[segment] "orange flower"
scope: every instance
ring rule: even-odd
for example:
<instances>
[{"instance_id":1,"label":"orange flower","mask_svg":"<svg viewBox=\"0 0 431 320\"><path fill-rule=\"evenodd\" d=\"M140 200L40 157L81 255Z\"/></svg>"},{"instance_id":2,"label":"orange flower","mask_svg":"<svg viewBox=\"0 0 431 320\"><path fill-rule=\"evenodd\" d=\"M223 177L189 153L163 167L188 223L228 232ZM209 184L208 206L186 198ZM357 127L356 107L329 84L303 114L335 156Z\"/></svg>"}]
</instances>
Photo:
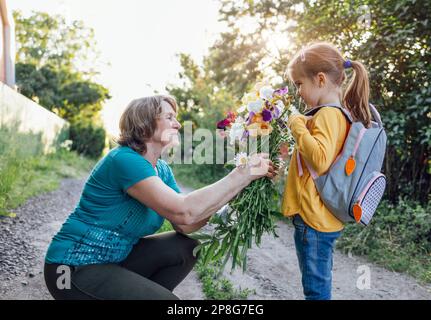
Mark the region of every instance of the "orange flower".
<instances>
[{"instance_id":1,"label":"orange flower","mask_svg":"<svg viewBox=\"0 0 431 320\"><path fill-rule=\"evenodd\" d=\"M263 118L261 114L259 113L255 114L252 118L251 123L261 123L263 122Z\"/></svg>"},{"instance_id":2,"label":"orange flower","mask_svg":"<svg viewBox=\"0 0 431 320\"><path fill-rule=\"evenodd\" d=\"M261 124L260 131L260 135L264 136L268 135L272 132L273 128L272 127L269 123L263 122Z\"/></svg>"},{"instance_id":3,"label":"orange flower","mask_svg":"<svg viewBox=\"0 0 431 320\"><path fill-rule=\"evenodd\" d=\"M253 123L249 125L248 124L247 128L246 128L249 133L249 136L252 137L257 137L259 134L260 128L260 124L258 123Z\"/></svg>"},{"instance_id":4,"label":"orange flower","mask_svg":"<svg viewBox=\"0 0 431 320\"><path fill-rule=\"evenodd\" d=\"M246 128L249 133L249 136L254 137L260 136L264 136L269 135L272 131L273 127L269 124L264 122L258 123L257 122L249 125Z\"/></svg>"}]
</instances>

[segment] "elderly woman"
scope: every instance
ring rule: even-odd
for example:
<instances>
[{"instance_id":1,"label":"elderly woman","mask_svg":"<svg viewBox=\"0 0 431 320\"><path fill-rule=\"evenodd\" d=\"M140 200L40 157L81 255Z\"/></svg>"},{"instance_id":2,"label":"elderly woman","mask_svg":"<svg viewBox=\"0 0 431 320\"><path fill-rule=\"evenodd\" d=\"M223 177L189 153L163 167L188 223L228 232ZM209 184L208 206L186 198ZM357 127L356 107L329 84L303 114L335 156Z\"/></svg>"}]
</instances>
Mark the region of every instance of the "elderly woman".
<instances>
[{"instance_id":1,"label":"elderly woman","mask_svg":"<svg viewBox=\"0 0 431 320\"><path fill-rule=\"evenodd\" d=\"M191 270L196 261L192 253L198 242L185 235L199 229L206 224L211 216L254 180L266 176L272 178L275 174L271 162L263 155L258 155L255 165L259 165L259 171L249 167L235 169L222 179L213 184L185 195L181 194L170 167L160 157L163 149L171 143L181 126L176 118L177 104L172 97L159 95L134 100L127 107L120 120L120 131L119 146L111 151L97 163L86 182L79 203L58 232L53 238L46 255L44 272L46 284L54 299L179 299L172 292ZM163 223L164 219L168 219L176 230L154 235Z\"/></svg>"}]
</instances>

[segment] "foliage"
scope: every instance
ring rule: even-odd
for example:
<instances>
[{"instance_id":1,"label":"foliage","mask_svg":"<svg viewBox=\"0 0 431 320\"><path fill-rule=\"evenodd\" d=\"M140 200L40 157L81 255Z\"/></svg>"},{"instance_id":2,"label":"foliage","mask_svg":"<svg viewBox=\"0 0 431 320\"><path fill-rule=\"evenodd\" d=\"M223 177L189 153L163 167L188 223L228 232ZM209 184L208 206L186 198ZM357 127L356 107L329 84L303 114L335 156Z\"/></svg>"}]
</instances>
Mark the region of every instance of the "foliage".
<instances>
[{"instance_id":1,"label":"foliage","mask_svg":"<svg viewBox=\"0 0 431 320\"><path fill-rule=\"evenodd\" d=\"M229 92L226 88L220 87L210 78L207 70L198 66L189 55L183 54L179 55L181 65L180 78L184 81L180 86L167 86L168 93L175 96L179 105L178 116L180 123L190 122L194 131L200 128L206 128L215 131L217 119L222 118L234 103L234 95ZM182 171L188 171L193 175L197 176L199 182L205 185L212 183L226 175L227 171L222 164L198 164L194 163L190 164L175 165L176 168L183 167ZM201 141L192 141L192 150L201 143ZM182 159L187 156L185 153L191 154L189 150L183 150ZM215 160L215 149L216 145L214 139L213 148L213 155ZM180 135L184 136L184 125L180 131Z\"/></svg>"},{"instance_id":2,"label":"foliage","mask_svg":"<svg viewBox=\"0 0 431 320\"><path fill-rule=\"evenodd\" d=\"M70 152L66 150L60 149L55 153L47 155L42 154L43 147L40 134L36 135L32 134L17 133L14 129L4 127L0 127L0 215L11 215L7 212L23 203L30 197L43 192L51 191L57 188L61 179L68 177L82 177L88 173L94 162L78 155L74 152Z\"/></svg>"},{"instance_id":3,"label":"foliage","mask_svg":"<svg viewBox=\"0 0 431 320\"><path fill-rule=\"evenodd\" d=\"M71 122L75 122L83 118L87 120L97 120L104 101L109 98L108 90L101 85L88 80L84 80L80 74L69 70L64 67L57 69L51 65L46 65L39 68L32 64L28 63L16 63L16 70L17 82L20 93L35 101L64 119Z\"/></svg>"},{"instance_id":4,"label":"foliage","mask_svg":"<svg viewBox=\"0 0 431 320\"><path fill-rule=\"evenodd\" d=\"M203 264L200 259L195 267L195 268L200 279L202 283L203 291L207 299L212 300L243 300L247 299L248 295L253 293L256 291L247 288L243 289L239 288L239 289L234 288L233 284L227 279L218 277L218 272L220 269L220 262L208 265Z\"/></svg>"},{"instance_id":5,"label":"foliage","mask_svg":"<svg viewBox=\"0 0 431 320\"><path fill-rule=\"evenodd\" d=\"M366 228L356 225L347 225L341 237L338 241L337 246L345 251L361 255L367 255L369 259L383 265L392 270L399 272L407 272L424 281L431 283L431 217L430 213L431 207L431 202L423 206L414 201L400 198L396 206L385 200L379 207L371 224Z\"/></svg>"},{"instance_id":6,"label":"foliage","mask_svg":"<svg viewBox=\"0 0 431 320\"><path fill-rule=\"evenodd\" d=\"M91 122L85 122L81 121L72 124L70 128L70 138L73 142L71 149L76 151L80 154L95 159L101 156L105 146L106 133L104 128L102 126L96 125Z\"/></svg>"},{"instance_id":7,"label":"foliage","mask_svg":"<svg viewBox=\"0 0 431 320\"><path fill-rule=\"evenodd\" d=\"M283 34L291 45L280 50L273 58L274 72L282 74L290 57L303 45L310 42L323 40L335 43L348 58L361 61L367 66L370 73L372 101L381 111L388 135L388 147L384 170L388 178L388 187L387 198L395 202L399 195L406 195L424 203L428 202L431 185L430 168L431 128L430 124L431 112L431 92L430 85L431 69L430 32L428 13L431 9L431 3L427 1L404 0L400 1L337 1L333 0L287 1L276 1L222 0L221 19L227 22L231 30L231 37L235 38L235 43L241 43L256 34L260 35L269 34L269 39ZM227 60L223 67L228 72L235 72L235 65L244 65L251 61L255 64L254 57L239 56L233 61ZM256 28L247 34L238 33L234 27L244 20L253 20ZM222 56L228 56L230 48L226 47Z\"/></svg>"},{"instance_id":8,"label":"foliage","mask_svg":"<svg viewBox=\"0 0 431 320\"><path fill-rule=\"evenodd\" d=\"M14 11L14 17L16 28L17 50L16 81L20 92L66 120L74 122L84 119L92 121L99 120L99 114L104 101L110 98L108 89L92 80L97 73L96 69L98 54L95 50L95 43L93 30L85 27L82 22L78 21L67 23L63 17L59 15L50 16L46 13L34 12L30 17L25 17L18 11Z\"/></svg>"},{"instance_id":9,"label":"foliage","mask_svg":"<svg viewBox=\"0 0 431 320\"><path fill-rule=\"evenodd\" d=\"M209 54L205 59L204 64L207 75L218 87L223 88L237 97L248 91L252 80L261 78L262 73L261 70L260 61L264 59L266 53L264 49L265 45L259 34L254 34L239 39L237 35L241 32L238 28L233 28L228 32L222 33L220 37L210 49Z\"/></svg>"},{"instance_id":10,"label":"foliage","mask_svg":"<svg viewBox=\"0 0 431 320\"><path fill-rule=\"evenodd\" d=\"M98 64L99 54L96 50L94 36L94 31L90 28L85 27L82 21L77 21L67 22L63 16L59 15L52 15L42 12L33 12L30 16L26 17L18 10L13 12L17 50L17 61L31 64L38 68L48 65L52 65L56 69L60 69L64 67L70 70L79 71L89 78L99 73L94 69Z\"/></svg>"}]
</instances>

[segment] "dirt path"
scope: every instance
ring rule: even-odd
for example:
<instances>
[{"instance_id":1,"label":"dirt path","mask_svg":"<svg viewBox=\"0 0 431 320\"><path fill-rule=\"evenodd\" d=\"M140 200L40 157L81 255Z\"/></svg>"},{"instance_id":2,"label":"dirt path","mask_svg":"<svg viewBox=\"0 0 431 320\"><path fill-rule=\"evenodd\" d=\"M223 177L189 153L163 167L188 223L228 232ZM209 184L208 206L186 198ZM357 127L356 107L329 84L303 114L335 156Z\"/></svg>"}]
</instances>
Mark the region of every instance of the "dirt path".
<instances>
[{"instance_id":1,"label":"dirt path","mask_svg":"<svg viewBox=\"0 0 431 320\"><path fill-rule=\"evenodd\" d=\"M85 180L65 179L56 191L32 198L27 203L16 210L17 218L5 218L0 220L0 299L52 299L44 286L42 268L45 251L52 237L58 230L78 201ZM261 247L249 250L248 270L244 275L241 271L225 272L225 276L237 287L254 289L255 293L250 295L248 299L303 299L302 290L293 241L293 227L283 222L278 222L280 238L264 237ZM349 257L337 251L334 258L334 280L333 299L431 299L431 286L422 286L414 279L405 275L394 273L369 263L359 257ZM204 299L201 284L193 271L174 291L181 299ZM356 285L359 277L368 266L370 273L370 289L359 290Z\"/></svg>"},{"instance_id":2,"label":"dirt path","mask_svg":"<svg viewBox=\"0 0 431 320\"><path fill-rule=\"evenodd\" d=\"M248 269L244 275L241 271L225 272L225 276L234 283L244 287L255 289L256 293L249 296L249 299L303 299L302 288L293 239L293 227L281 221L278 224L278 232L279 238L264 237L260 248L254 248L249 251L248 258ZM334 257L333 284L333 300L350 300L409 299L431 299L431 286L425 287L418 284L416 280L406 275L392 272L374 265L359 257L350 257L336 250ZM369 270L370 280L370 288L363 288L363 280L364 270ZM359 281L359 288L356 286Z\"/></svg>"}]
</instances>

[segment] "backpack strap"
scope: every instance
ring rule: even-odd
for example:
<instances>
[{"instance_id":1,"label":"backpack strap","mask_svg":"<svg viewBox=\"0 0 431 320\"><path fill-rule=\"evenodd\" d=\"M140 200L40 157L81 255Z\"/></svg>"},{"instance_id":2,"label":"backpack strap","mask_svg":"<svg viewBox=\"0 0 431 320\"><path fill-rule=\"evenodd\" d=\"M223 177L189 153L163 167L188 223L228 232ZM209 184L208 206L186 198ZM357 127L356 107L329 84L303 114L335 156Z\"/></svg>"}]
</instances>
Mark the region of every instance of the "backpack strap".
<instances>
[{"instance_id":1,"label":"backpack strap","mask_svg":"<svg viewBox=\"0 0 431 320\"><path fill-rule=\"evenodd\" d=\"M304 115L308 116L312 116L323 107L334 107L340 110L344 115L350 124L354 123L353 122L353 119L349 111L338 103L327 103L329 104L325 104L317 106L305 112ZM306 166L313 180L317 179L319 177L316 171L309 165L305 159L303 159ZM297 154L296 153L297 161L298 171L300 178L303 174L303 170L301 162L301 158L300 154L298 150L296 150Z\"/></svg>"},{"instance_id":2,"label":"backpack strap","mask_svg":"<svg viewBox=\"0 0 431 320\"><path fill-rule=\"evenodd\" d=\"M345 108L338 103L327 103L329 104L325 104L317 106L309 110L304 113L306 116L312 116L323 107L334 107L339 109L344 114L346 118L350 123L351 124L354 122L350 112ZM379 127L383 127L383 124L381 120L381 117L375 106L369 102L369 106L371 113L372 116L379 126Z\"/></svg>"},{"instance_id":3,"label":"backpack strap","mask_svg":"<svg viewBox=\"0 0 431 320\"><path fill-rule=\"evenodd\" d=\"M369 103L370 110L373 117L376 121L378 123L379 127L383 127L383 123L382 123L380 114L379 113L373 104Z\"/></svg>"},{"instance_id":4,"label":"backpack strap","mask_svg":"<svg viewBox=\"0 0 431 320\"><path fill-rule=\"evenodd\" d=\"M296 150L296 154L298 171L300 178L303 174L303 171L301 162L301 158L300 154L298 150ZM313 180L317 179L319 177L316 171L309 165L305 159L303 159L306 166Z\"/></svg>"},{"instance_id":5,"label":"backpack strap","mask_svg":"<svg viewBox=\"0 0 431 320\"><path fill-rule=\"evenodd\" d=\"M347 109L342 107L340 104L335 103L331 104L320 105L309 110L305 112L305 116L313 116L319 110L323 107L327 106L329 107L333 107L337 108L342 111L345 116L351 125L353 123L353 119L350 113ZM379 126L379 127L383 127L380 115L374 105L370 103L370 110L374 119L375 119ZM318 175L314 169L307 163L305 159L303 159L306 166L313 180L318 179ZM300 178L303 174L303 170L301 162L301 158L300 154L298 150L296 150L297 154L297 161L298 171Z\"/></svg>"},{"instance_id":6,"label":"backpack strap","mask_svg":"<svg viewBox=\"0 0 431 320\"><path fill-rule=\"evenodd\" d=\"M327 104L323 104L315 107L305 112L304 115L308 116L312 116L323 107L334 107L340 110L344 115L351 125L353 122L353 118L348 110L342 106L338 103L329 103Z\"/></svg>"}]
</instances>

